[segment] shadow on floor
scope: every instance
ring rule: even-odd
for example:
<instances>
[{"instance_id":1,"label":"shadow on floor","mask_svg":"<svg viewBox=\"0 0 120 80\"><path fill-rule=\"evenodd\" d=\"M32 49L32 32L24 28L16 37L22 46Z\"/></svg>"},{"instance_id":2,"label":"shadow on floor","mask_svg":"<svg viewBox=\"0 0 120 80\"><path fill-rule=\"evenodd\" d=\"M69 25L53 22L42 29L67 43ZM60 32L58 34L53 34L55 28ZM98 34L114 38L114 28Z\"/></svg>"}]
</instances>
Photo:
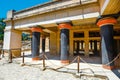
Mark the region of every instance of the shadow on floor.
<instances>
[{"instance_id":1,"label":"shadow on floor","mask_svg":"<svg viewBox=\"0 0 120 80\"><path fill-rule=\"evenodd\" d=\"M111 71L114 73L119 79L120 77L120 69L116 69Z\"/></svg>"},{"instance_id":2,"label":"shadow on floor","mask_svg":"<svg viewBox=\"0 0 120 80\"><path fill-rule=\"evenodd\" d=\"M86 57L83 55L81 55L80 58L81 58L80 62L85 63L86 62L87 63L100 64L101 64L101 57L99 56L92 56ZM45 53L45 54L48 59L51 60L60 60L60 55L52 55L48 52ZM25 57L32 58L32 54L31 53L27 53L27 55L25 52ZM77 56L69 56L69 60L72 62ZM40 58L42 58L42 53L40 53ZM77 62L77 58L74 62L76 63Z\"/></svg>"}]
</instances>

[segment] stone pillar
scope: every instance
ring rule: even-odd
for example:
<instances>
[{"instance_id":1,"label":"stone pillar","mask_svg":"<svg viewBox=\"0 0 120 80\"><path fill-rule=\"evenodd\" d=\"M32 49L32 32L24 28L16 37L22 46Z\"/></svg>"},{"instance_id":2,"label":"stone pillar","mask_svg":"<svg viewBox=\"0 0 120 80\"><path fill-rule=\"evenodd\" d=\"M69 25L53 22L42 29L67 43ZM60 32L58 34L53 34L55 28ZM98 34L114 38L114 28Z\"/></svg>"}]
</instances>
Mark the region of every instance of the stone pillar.
<instances>
[{"instance_id":1,"label":"stone pillar","mask_svg":"<svg viewBox=\"0 0 120 80\"><path fill-rule=\"evenodd\" d=\"M52 55L56 55L57 53L57 33L55 32L51 32L50 35L50 54Z\"/></svg>"},{"instance_id":2,"label":"stone pillar","mask_svg":"<svg viewBox=\"0 0 120 80\"><path fill-rule=\"evenodd\" d=\"M4 46L3 44L3 49L7 49L7 50L11 49L12 55L14 57L20 57L21 55L21 36L22 32L18 30L13 29L15 30L11 29L9 30L5 30L4 33L4 44L3 42ZM13 49L14 49L14 50L13 51Z\"/></svg>"},{"instance_id":3,"label":"stone pillar","mask_svg":"<svg viewBox=\"0 0 120 80\"><path fill-rule=\"evenodd\" d=\"M42 52L45 53L45 45L46 37L44 36L42 36Z\"/></svg>"},{"instance_id":4,"label":"stone pillar","mask_svg":"<svg viewBox=\"0 0 120 80\"><path fill-rule=\"evenodd\" d=\"M39 55L40 41L40 32L42 32L42 29L37 27L33 27L32 29L31 27L32 35L32 60L40 60Z\"/></svg>"},{"instance_id":5,"label":"stone pillar","mask_svg":"<svg viewBox=\"0 0 120 80\"><path fill-rule=\"evenodd\" d=\"M100 19L97 23L97 24L100 28L101 38L102 42L101 40L101 48L102 52L101 50L102 56L102 63L104 68L109 69L113 69L114 67L114 63L111 63L107 65L106 64L112 61L114 57L113 58L114 51L113 47L114 49L113 40L114 42L113 37L113 25L117 22L115 18L111 17L107 18Z\"/></svg>"},{"instance_id":6,"label":"stone pillar","mask_svg":"<svg viewBox=\"0 0 120 80\"><path fill-rule=\"evenodd\" d=\"M85 31L84 33L85 37L85 56L88 57L89 57L89 31Z\"/></svg>"},{"instance_id":7,"label":"stone pillar","mask_svg":"<svg viewBox=\"0 0 120 80\"><path fill-rule=\"evenodd\" d=\"M97 40L95 40L94 43L94 54L97 55L98 55L97 50Z\"/></svg>"},{"instance_id":8,"label":"stone pillar","mask_svg":"<svg viewBox=\"0 0 120 80\"><path fill-rule=\"evenodd\" d=\"M93 44L92 46L92 41L90 41L90 50L92 50Z\"/></svg>"},{"instance_id":9,"label":"stone pillar","mask_svg":"<svg viewBox=\"0 0 120 80\"><path fill-rule=\"evenodd\" d=\"M73 49L73 41L74 43L73 38L73 32L74 31L70 30L70 38L69 42L70 40L69 46L70 44L69 49L70 49L69 52L71 56L73 56L73 52L74 54Z\"/></svg>"},{"instance_id":10,"label":"stone pillar","mask_svg":"<svg viewBox=\"0 0 120 80\"><path fill-rule=\"evenodd\" d=\"M79 43L81 42L77 41L76 44L77 42L77 47L76 54L78 55L79 54L79 50L80 46Z\"/></svg>"},{"instance_id":11,"label":"stone pillar","mask_svg":"<svg viewBox=\"0 0 120 80\"><path fill-rule=\"evenodd\" d=\"M81 48L83 51L83 42L85 41L81 41Z\"/></svg>"},{"instance_id":12,"label":"stone pillar","mask_svg":"<svg viewBox=\"0 0 120 80\"><path fill-rule=\"evenodd\" d=\"M58 27L59 27L60 31L61 43L61 53L60 57L61 59L61 63L66 64L70 63L69 62L69 58L68 60L69 54L69 30L71 27L72 26L68 23L60 23Z\"/></svg>"}]
</instances>

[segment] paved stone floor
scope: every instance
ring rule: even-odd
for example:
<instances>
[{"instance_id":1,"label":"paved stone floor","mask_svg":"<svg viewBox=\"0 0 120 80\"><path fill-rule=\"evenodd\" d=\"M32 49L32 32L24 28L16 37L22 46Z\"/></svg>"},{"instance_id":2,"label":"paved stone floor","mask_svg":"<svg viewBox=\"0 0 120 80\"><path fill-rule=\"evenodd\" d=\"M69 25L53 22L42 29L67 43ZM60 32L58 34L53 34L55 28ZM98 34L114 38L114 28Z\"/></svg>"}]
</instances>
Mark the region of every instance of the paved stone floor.
<instances>
[{"instance_id":1,"label":"paved stone floor","mask_svg":"<svg viewBox=\"0 0 120 80\"><path fill-rule=\"evenodd\" d=\"M77 64L75 58L72 57L71 60L73 63L69 65L65 65L61 64L59 60L59 56L52 56L47 53L47 55L48 59L45 60L46 64L46 68L47 69L43 70L42 60L38 61L32 61L31 58L30 52L25 52L26 56L25 57L25 65L23 66L21 66L22 58L15 58L13 59L13 63L8 63L7 55L3 58L0 61L0 80L120 80L120 70L118 69L113 71L104 69L101 66L101 61L99 57L94 57L90 58L82 57L83 60L80 63L80 70L78 74L77 71Z\"/></svg>"}]
</instances>

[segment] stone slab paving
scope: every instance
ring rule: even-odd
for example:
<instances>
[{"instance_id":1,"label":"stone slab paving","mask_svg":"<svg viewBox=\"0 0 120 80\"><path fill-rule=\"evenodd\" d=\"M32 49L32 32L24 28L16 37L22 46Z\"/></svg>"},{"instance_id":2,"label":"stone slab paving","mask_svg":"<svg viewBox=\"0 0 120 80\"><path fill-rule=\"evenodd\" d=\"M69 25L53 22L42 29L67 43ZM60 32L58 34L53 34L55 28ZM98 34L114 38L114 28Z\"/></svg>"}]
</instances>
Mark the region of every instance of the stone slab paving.
<instances>
[{"instance_id":1,"label":"stone slab paving","mask_svg":"<svg viewBox=\"0 0 120 80\"><path fill-rule=\"evenodd\" d=\"M77 63L75 62L71 64L66 66L60 63L60 59L59 61L57 57L52 57L54 56L50 57L53 59L46 60L46 70L43 71L43 69L42 60L38 61L32 61L30 56L26 57L25 58L25 66L22 66L20 65L22 61L21 62L22 58L15 58L13 59L13 63L8 63L7 58L2 58L2 60L0 60L0 80L120 80L120 71L119 69L114 71L116 71L119 72L117 75L110 70L103 69L101 65L102 64L96 64L99 62L91 63L85 63L81 62L80 65L80 71L81 72L77 73ZM89 59L87 60L92 62L94 60L89 60Z\"/></svg>"},{"instance_id":2,"label":"stone slab paving","mask_svg":"<svg viewBox=\"0 0 120 80\"><path fill-rule=\"evenodd\" d=\"M43 71L39 68L28 66L22 66L21 68L20 64L15 63L13 62L14 63L9 63L9 64L5 62L2 60L0 62L0 80L79 80L81 79L77 78L71 74L64 73L55 71L48 69L47 69L44 71Z\"/></svg>"}]
</instances>

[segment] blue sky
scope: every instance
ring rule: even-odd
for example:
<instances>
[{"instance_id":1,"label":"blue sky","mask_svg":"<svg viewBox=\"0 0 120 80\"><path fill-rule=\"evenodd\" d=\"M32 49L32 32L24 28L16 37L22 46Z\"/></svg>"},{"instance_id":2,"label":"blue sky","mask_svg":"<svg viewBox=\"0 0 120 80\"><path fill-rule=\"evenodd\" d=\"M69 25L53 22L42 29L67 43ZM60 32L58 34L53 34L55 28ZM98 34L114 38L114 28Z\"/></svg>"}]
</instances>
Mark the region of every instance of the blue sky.
<instances>
[{"instance_id":1,"label":"blue sky","mask_svg":"<svg viewBox=\"0 0 120 80\"><path fill-rule=\"evenodd\" d=\"M13 9L17 11L20 10L31 7L32 6L33 6L44 3L49 1L51 0L1 0L0 3L0 18L6 18L7 11L12 10L13 10Z\"/></svg>"}]
</instances>

